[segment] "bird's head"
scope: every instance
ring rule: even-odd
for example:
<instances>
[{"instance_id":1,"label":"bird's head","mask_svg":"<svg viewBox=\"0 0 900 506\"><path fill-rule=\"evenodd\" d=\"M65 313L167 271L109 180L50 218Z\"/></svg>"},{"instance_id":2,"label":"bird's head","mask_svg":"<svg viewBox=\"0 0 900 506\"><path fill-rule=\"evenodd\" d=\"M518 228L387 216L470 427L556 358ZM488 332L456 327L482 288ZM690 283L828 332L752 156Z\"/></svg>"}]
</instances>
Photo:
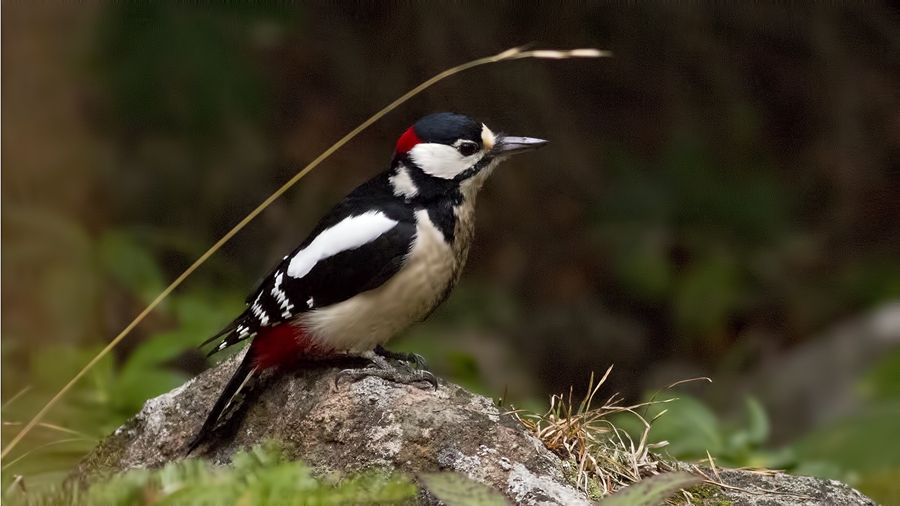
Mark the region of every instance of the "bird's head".
<instances>
[{"instance_id":1,"label":"bird's head","mask_svg":"<svg viewBox=\"0 0 900 506\"><path fill-rule=\"evenodd\" d=\"M406 130L397 143L394 154L393 173L391 180L395 194L406 198L427 197L433 194L456 190L474 194L498 163L515 154L535 149L547 144L546 140L524 137L514 137L494 133L485 125L466 116L452 113L437 113L425 117Z\"/></svg>"}]
</instances>

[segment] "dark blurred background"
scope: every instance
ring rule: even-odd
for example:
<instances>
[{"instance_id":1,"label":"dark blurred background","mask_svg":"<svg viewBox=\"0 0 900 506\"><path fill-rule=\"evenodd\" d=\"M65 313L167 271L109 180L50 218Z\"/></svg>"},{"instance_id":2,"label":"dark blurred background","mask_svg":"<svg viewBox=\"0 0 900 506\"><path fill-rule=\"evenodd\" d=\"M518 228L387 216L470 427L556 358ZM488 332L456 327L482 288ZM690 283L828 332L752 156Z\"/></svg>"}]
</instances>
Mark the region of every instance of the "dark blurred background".
<instances>
[{"instance_id":1,"label":"dark blurred background","mask_svg":"<svg viewBox=\"0 0 900 506\"><path fill-rule=\"evenodd\" d=\"M897 10L875 2L812 8L759 4L739 6L507 4L440 6L333 3L303 5L205 7L167 4L4 4L2 26L2 381L4 441L199 255L294 173L360 122L412 87L448 67L527 43L536 48L594 47L613 51L615 58L595 60L522 60L481 67L443 81L404 104L332 156L225 246L81 384L46 420L57 428L39 426L4 466L4 484L16 472L33 485L57 481L80 455L153 396L167 391L210 365L194 347L236 315L255 280L308 233L322 213L351 189L388 166L396 137L421 116L441 110L470 114L497 131L551 139L550 147L507 163L493 176L479 199L477 236L462 283L436 315L398 338L392 347L423 353L438 374L521 408L545 409L549 393L585 392L590 375L616 365L600 396L618 392L633 403L680 379L711 377L660 394L681 397L655 424L651 439L669 439L672 456L699 460L708 449L724 465L764 466L844 479L887 504L900 496L900 323L900 31Z\"/></svg>"}]
</instances>

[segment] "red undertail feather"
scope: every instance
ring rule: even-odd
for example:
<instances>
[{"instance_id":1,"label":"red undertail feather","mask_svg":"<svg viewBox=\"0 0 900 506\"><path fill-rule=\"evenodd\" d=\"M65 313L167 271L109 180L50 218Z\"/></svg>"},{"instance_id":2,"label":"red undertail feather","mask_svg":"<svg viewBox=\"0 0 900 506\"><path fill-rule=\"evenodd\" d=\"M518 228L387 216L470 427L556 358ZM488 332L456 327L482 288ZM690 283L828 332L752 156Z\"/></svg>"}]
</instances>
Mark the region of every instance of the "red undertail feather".
<instances>
[{"instance_id":1,"label":"red undertail feather","mask_svg":"<svg viewBox=\"0 0 900 506\"><path fill-rule=\"evenodd\" d=\"M414 131L413 127L409 127L404 133L397 142L395 150L395 154L405 153L409 152L414 146L421 142L420 140Z\"/></svg>"},{"instance_id":2,"label":"red undertail feather","mask_svg":"<svg viewBox=\"0 0 900 506\"><path fill-rule=\"evenodd\" d=\"M301 358L312 358L322 354L326 351L314 343L301 327L286 323L269 327L260 328L251 346L254 357L254 365L256 369L262 370L277 366L290 364Z\"/></svg>"}]
</instances>

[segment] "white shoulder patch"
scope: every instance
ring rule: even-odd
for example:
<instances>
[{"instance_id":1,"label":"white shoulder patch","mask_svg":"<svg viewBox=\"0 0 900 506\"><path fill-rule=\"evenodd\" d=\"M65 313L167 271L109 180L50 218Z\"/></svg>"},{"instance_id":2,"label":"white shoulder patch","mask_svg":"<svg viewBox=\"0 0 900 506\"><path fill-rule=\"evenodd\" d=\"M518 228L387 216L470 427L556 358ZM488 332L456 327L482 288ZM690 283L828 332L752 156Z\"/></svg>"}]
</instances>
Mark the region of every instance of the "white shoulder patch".
<instances>
[{"instance_id":1,"label":"white shoulder patch","mask_svg":"<svg viewBox=\"0 0 900 506\"><path fill-rule=\"evenodd\" d=\"M463 157L455 147L437 143L419 143L409 151L409 155L417 166L429 175L445 179L452 179L475 164L483 157L484 153L480 151L468 157Z\"/></svg>"},{"instance_id":2,"label":"white shoulder patch","mask_svg":"<svg viewBox=\"0 0 900 506\"><path fill-rule=\"evenodd\" d=\"M308 274L319 261L335 255L343 251L352 250L371 242L394 227L398 222L389 218L381 212L374 211L347 218L320 233L308 246L295 254L288 265L287 274L294 278L301 278Z\"/></svg>"},{"instance_id":3,"label":"white shoulder patch","mask_svg":"<svg viewBox=\"0 0 900 506\"><path fill-rule=\"evenodd\" d=\"M411 178L407 168L404 166L400 166L397 171L397 174L390 177L389 179L392 185L394 195L400 197L410 198L414 197L418 194L418 190Z\"/></svg>"}]
</instances>

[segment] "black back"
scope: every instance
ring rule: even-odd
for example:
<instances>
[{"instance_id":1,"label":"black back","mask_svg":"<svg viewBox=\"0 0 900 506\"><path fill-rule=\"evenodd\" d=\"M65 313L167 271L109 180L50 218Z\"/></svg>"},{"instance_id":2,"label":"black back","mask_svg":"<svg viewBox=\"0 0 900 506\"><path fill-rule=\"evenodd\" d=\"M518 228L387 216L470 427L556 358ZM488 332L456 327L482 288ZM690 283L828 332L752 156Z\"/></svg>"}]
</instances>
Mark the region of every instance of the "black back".
<instances>
[{"instance_id":1,"label":"black back","mask_svg":"<svg viewBox=\"0 0 900 506\"><path fill-rule=\"evenodd\" d=\"M252 337L262 325L262 319L250 309L257 303L267 318L266 325L270 326L287 321L304 312L344 301L359 293L379 287L400 270L416 236L416 224L413 208L393 194L389 170L362 184L336 205L323 217L307 238L268 273L247 298L248 309L218 334L207 340L204 345L225 334L224 342L212 350L210 354ZM360 215L371 211L379 211L399 223L374 240L355 249L341 252L320 261L302 278L292 278L286 273L291 259L324 231L349 217ZM287 310L274 294L279 276L281 280L279 289L286 294L291 307Z\"/></svg>"}]
</instances>

